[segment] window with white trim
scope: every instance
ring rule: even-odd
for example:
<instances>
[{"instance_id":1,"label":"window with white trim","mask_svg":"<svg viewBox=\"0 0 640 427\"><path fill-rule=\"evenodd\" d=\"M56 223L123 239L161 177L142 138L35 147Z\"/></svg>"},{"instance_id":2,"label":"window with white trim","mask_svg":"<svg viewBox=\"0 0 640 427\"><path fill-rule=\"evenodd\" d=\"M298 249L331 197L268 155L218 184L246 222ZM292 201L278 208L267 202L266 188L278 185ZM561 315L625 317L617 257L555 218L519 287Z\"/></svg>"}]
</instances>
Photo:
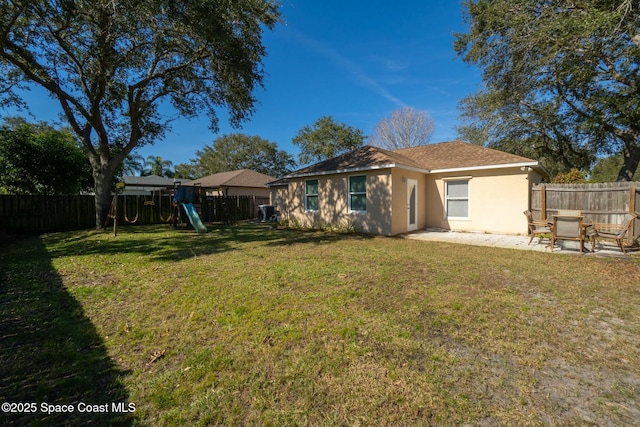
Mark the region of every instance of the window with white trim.
<instances>
[{"instance_id":1,"label":"window with white trim","mask_svg":"<svg viewBox=\"0 0 640 427\"><path fill-rule=\"evenodd\" d=\"M366 212L367 208L366 197L366 175L359 175L355 176L349 176L349 187L348 202L350 211L362 212Z\"/></svg>"},{"instance_id":2,"label":"window with white trim","mask_svg":"<svg viewBox=\"0 0 640 427\"><path fill-rule=\"evenodd\" d=\"M318 185L318 179L314 180L307 180L305 183L305 209L308 211L317 211L319 208Z\"/></svg>"},{"instance_id":3,"label":"window with white trim","mask_svg":"<svg viewBox=\"0 0 640 427\"><path fill-rule=\"evenodd\" d=\"M465 219L469 218L469 180L452 180L450 181L446 181L446 198L446 210L447 218L454 218Z\"/></svg>"}]
</instances>

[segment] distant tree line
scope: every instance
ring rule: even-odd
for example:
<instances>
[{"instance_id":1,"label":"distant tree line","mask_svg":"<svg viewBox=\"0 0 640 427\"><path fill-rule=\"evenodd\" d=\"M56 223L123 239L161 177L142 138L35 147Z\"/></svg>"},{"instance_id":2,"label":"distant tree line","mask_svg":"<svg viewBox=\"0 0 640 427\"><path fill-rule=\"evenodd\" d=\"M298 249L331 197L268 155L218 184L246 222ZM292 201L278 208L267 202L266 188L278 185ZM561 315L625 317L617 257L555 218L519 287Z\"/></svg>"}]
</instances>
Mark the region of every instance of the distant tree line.
<instances>
[{"instance_id":1,"label":"distant tree line","mask_svg":"<svg viewBox=\"0 0 640 427\"><path fill-rule=\"evenodd\" d=\"M93 183L90 163L74 133L64 128L57 128L45 123L30 123L19 117L5 118L0 128L0 194L76 194L81 191L91 192ZM219 136L212 143L195 152L196 156L190 163L173 165L172 161L151 155L146 158L134 153L127 156L116 173L117 178L123 175L154 175L187 179L194 179L211 174L242 169L250 169L275 177L280 177L292 171L298 165L292 155L278 148L276 143L261 138L240 133ZM338 122L330 116L323 116L310 126L305 126L298 131L292 142L301 148L298 160L300 165L331 158L363 145L366 138L360 130ZM393 112L390 118L381 119L372 136L372 144L390 149L427 144L434 126L427 113L405 108ZM550 167L553 173L551 182L611 182L617 179L624 160L618 154L599 158L590 169L571 168L567 169ZM640 171L636 171L633 180L640 180Z\"/></svg>"}]
</instances>

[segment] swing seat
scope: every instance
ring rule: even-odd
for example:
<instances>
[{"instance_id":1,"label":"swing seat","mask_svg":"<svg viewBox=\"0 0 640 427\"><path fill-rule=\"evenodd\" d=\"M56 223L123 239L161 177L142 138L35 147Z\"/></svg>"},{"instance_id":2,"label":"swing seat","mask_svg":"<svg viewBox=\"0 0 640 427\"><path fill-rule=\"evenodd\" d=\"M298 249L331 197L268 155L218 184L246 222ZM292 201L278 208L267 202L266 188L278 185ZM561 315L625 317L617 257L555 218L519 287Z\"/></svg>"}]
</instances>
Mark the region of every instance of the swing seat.
<instances>
[{"instance_id":1,"label":"swing seat","mask_svg":"<svg viewBox=\"0 0 640 427\"><path fill-rule=\"evenodd\" d=\"M136 196L136 211L135 216L133 219L129 219L127 212L127 200L128 196L124 196L123 210L124 214L124 218L127 223L132 224L137 222L139 217L139 196Z\"/></svg>"}]
</instances>

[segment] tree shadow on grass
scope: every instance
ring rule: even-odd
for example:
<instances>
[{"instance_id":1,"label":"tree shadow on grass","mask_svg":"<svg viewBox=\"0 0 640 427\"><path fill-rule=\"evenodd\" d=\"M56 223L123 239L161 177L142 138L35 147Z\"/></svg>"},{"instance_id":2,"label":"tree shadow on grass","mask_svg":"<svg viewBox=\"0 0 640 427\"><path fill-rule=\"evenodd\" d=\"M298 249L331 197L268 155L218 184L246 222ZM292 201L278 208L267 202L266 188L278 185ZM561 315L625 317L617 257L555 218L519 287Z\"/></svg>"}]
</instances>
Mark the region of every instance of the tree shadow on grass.
<instances>
[{"instance_id":1,"label":"tree shadow on grass","mask_svg":"<svg viewBox=\"0 0 640 427\"><path fill-rule=\"evenodd\" d=\"M117 237L108 232L89 231L57 233L46 236L47 243L50 248L52 257L99 254L104 255L123 253L148 257L151 261L178 261L195 257L237 250L242 244L251 243L273 246L287 246L295 243L326 244L340 240L370 238L366 235L331 233L326 232L279 229L270 224L250 223L243 223L231 226L221 225L209 226L209 232L205 234L197 234L191 230L177 230L164 226L137 226L121 227ZM98 233L97 239L94 233Z\"/></svg>"},{"instance_id":2,"label":"tree shadow on grass","mask_svg":"<svg viewBox=\"0 0 640 427\"><path fill-rule=\"evenodd\" d=\"M127 373L120 370L109 357L101 338L90 320L85 316L82 306L66 290L61 279L51 264L50 256L39 238L24 238L0 245L0 403L16 403L8 412L3 405L0 425L131 425L134 420L131 414L114 411L113 403L122 403L128 409L128 394L120 379ZM69 413L61 412L45 413L43 404L54 405L74 405ZM102 411L95 413L81 412L83 405L102 405L91 409ZM35 407L16 406L19 403L35 403Z\"/></svg>"},{"instance_id":3,"label":"tree shadow on grass","mask_svg":"<svg viewBox=\"0 0 640 427\"><path fill-rule=\"evenodd\" d=\"M145 257L152 261L177 261L203 255L207 255L229 251L234 249L231 238L219 238L214 233L197 234L193 231L185 230L175 230L165 226L131 226L121 227L117 236L105 231L84 231L48 234L45 238L51 252L51 257L64 256L101 255L127 254Z\"/></svg>"},{"instance_id":4,"label":"tree shadow on grass","mask_svg":"<svg viewBox=\"0 0 640 427\"><path fill-rule=\"evenodd\" d=\"M340 241L355 241L371 239L379 236L369 234L332 232L313 230L304 230L286 229L281 232L287 237L280 239L267 242L266 245L275 247L282 246L290 246L294 244L305 244L322 245Z\"/></svg>"}]
</instances>

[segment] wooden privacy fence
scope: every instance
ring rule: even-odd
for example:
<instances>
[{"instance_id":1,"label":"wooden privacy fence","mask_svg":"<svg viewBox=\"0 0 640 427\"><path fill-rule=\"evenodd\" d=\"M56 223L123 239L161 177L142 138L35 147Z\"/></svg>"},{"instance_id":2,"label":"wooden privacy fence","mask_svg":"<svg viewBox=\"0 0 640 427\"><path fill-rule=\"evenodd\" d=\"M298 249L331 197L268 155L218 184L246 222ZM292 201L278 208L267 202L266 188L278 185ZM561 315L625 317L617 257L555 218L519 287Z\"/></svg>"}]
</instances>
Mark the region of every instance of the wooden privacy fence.
<instances>
[{"instance_id":1,"label":"wooden privacy fence","mask_svg":"<svg viewBox=\"0 0 640 427\"><path fill-rule=\"evenodd\" d=\"M40 234L45 232L62 231L91 228L95 227L95 200L93 196L70 195L58 196L32 195L0 195L0 230L9 233L21 233Z\"/></svg>"},{"instance_id":2,"label":"wooden privacy fence","mask_svg":"<svg viewBox=\"0 0 640 427\"><path fill-rule=\"evenodd\" d=\"M95 228L95 200L93 195L76 195L54 196L32 195L0 195L0 231L19 234L33 234ZM166 223L170 221L173 205L171 196L167 194L160 196L118 195L117 218L120 225L129 224L144 225ZM270 203L268 198L249 196L230 196L225 198L229 213L233 220L257 219L258 205ZM201 204L193 203L204 222L216 222L225 220L221 197L208 197L202 200ZM183 222L186 216L182 213Z\"/></svg>"},{"instance_id":3,"label":"wooden privacy fence","mask_svg":"<svg viewBox=\"0 0 640 427\"><path fill-rule=\"evenodd\" d=\"M541 184L533 185L531 195L530 208L535 220L549 218L561 209L579 210L593 222L612 224L621 224L626 213L635 213L640 216L640 182L614 182L612 183L586 184ZM636 239L640 236L640 220L636 219L633 224L631 236Z\"/></svg>"},{"instance_id":4,"label":"wooden privacy fence","mask_svg":"<svg viewBox=\"0 0 640 427\"><path fill-rule=\"evenodd\" d=\"M207 196L201 200L201 204L199 209L197 209L203 222L221 222L226 220L227 212L232 220L240 220L257 218L258 214L258 206L264 204L269 204L269 198L252 196L229 196L225 197L221 196Z\"/></svg>"}]
</instances>

